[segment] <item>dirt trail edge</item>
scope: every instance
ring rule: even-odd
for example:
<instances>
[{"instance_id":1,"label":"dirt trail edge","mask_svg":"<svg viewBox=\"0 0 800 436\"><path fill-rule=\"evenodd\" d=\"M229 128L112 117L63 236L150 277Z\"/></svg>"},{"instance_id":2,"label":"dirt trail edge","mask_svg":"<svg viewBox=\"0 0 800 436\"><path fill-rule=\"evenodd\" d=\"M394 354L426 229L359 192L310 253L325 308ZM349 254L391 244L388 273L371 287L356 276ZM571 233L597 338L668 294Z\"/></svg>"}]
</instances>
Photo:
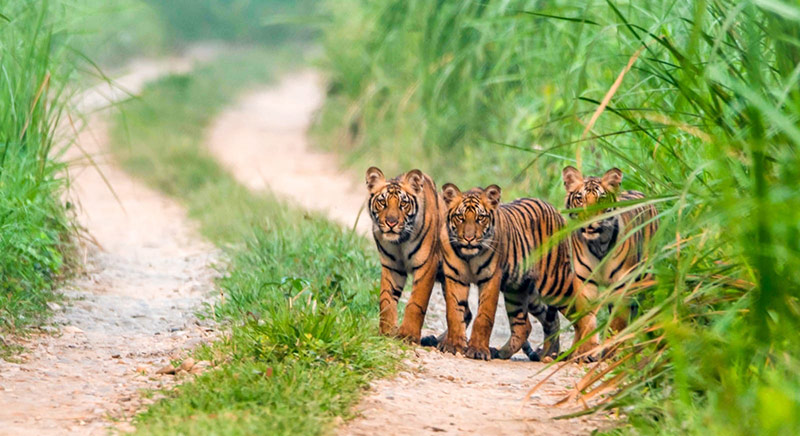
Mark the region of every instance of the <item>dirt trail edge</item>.
<instances>
[{"instance_id":1,"label":"dirt trail edge","mask_svg":"<svg viewBox=\"0 0 800 436\"><path fill-rule=\"evenodd\" d=\"M64 307L54 305L54 327L45 328L50 332L20 340L27 351L19 357L20 363L0 362L0 435L107 434L111 428L129 429L128 419L149 400L141 396L142 389L172 386L176 377L155 374L157 370L213 334L212 328L200 324L193 315L209 295L215 273L211 266L215 258L215 248L200 238L188 221L184 210L173 201L133 180L108 158L108 126L100 111L89 117L77 143L97 163L97 168L89 164L85 155L74 145L65 158L75 163L69 169L71 184L68 200L77 205L79 222L99 245L88 244L83 247L86 271L61 291L68 297ZM146 82L168 73L187 71L193 62L208 53L201 52L184 58L152 62L135 62L117 82L127 92L105 85L87 91L76 104L84 113L92 112L129 93L136 94ZM115 191L116 199L98 172L98 167Z\"/></svg>"},{"instance_id":2,"label":"dirt trail edge","mask_svg":"<svg viewBox=\"0 0 800 436\"><path fill-rule=\"evenodd\" d=\"M359 417L339 426L336 433L344 435L499 434L540 434L581 435L611 424L607 417L595 416L556 421L551 418L579 410L577 406L558 407L552 406L569 391L584 373L584 366L571 365L553 377L527 402L523 402L525 393L547 375L538 373L545 365L526 361L501 361L479 362L418 347L405 362L406 369L393 378L374 382L356 409ZM335 155L310 150L306 134L314 115L324 99L323 81L314 71L303 71L285 76L276 86L251 91L219 116L210 128L208 146L213 155L244 185L256 190L269 189L308 209L325 213L348 228L352 228L367 193L354 175L340 172ZM444 306L440 291L436 288L426 320L425 334L444 330ZM505 310L500 306L492 345L502 345L509 334ZM362 214L357 229L362 234L368 233L371 225L367 216ZM541 342L541 329L535 322L531 341ZM571 335L564 335L562 343L571 344ZM474 294L470 305L475 309L476 299Z\"/></svg>"}]
</instances>

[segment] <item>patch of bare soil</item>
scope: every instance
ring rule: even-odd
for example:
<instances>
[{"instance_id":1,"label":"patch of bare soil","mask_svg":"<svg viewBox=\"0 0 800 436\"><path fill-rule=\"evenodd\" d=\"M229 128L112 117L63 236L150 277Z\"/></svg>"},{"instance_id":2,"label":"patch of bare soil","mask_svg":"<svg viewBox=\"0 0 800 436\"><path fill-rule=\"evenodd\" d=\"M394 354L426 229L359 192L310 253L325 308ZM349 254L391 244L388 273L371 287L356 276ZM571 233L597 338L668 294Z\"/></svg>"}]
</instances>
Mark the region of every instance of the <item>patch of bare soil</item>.
<instances>
[{"instance_id":1,"label":"patch of bare soil","mask_svg":"<svg viewBox=\"0 0 800 436\"><path fill-rule=\"evenodd\" d=\"M76 205L79 222L96 242L84 245L85 272L61 291L68 297L64 307L55 305L54 325L43 329L45 333L18 340L26 349L16 363L0 361L0 435L107 434L110 428L127 429L129 418L149 400L141 395L143 389L168 387L175 383L176 376L156 374L157 370L213 335L213 327L199 322L194 315L209 298L215 273L212 265L216 257L215 248L202 239L188 221L184 210L176 203L127 176L108 156L107 126L100 114L90 117L77 142L86 154L74 146L67 154L71 184L68 200ZM187 70L191 61L182 60L134 64L132 71L119 80L128 93L137 93L144 83L166 73ZM87 112L99 109L104 98L115 100L118 94L105 94L103 86L89 91L77 105ZM97 164L91 166L87 154Z\"/></svg>"},{"instance_id":2,"label":"patch of bare soil","mask_svg":"<svg viewBox=\"0 0 800 436\"><path fill-rule=\"evenodd\" d=\"M432 349L416 348L414 357L407 361L408 368L393 378L374 382L357 408L359 417L338 428L338 435L366 436L371 435L424 435L443 434L468 435L586 435L598 428L608 428L614 423L604 416L587 416L562 420L553 418L581 410L575 403L564 407L556 407L552 404L567 394L584 372L579 366L571 366L555 375L527 401L523 401L527 392L548 374L537 374L545 365L541 363L518 361L479 361L443 354Z\"/></svg>"},{"instance_id":3,"label":"patch of bare soil","mask_svg":"<svg viewBox=\"0 0 800 436\"><path fill-rule=\"evenodd\" d=\"M521 353L512 361L476 361L419 348L406 362L407 369L394 378L375 382L357 408L359 417L341 426L337 432L342 435L495 434L554 434L575 435L591 433L593 429L609 425L610 421L599 416L557 420L552 418L577 410L575 403L564 407L552 407L583 375L584 366L571 365L548 381L529 401L523 401L525 393L546 375L538 373L544 365L520 359ZM352 228L366 199L366 191L359 181L361 176L340 171L335 155L310 150L306 132L324 98L323 82L315 72L305 71L285 76L277 85L250 92L219 116L211 127L207 143L212 154L243 184L254 190L270 190L307 209L322 212L348 228ZM444 301L437 285L426 318L423 334L436 334L445 330ZM501 346L509 336L508 321L501 298L491 341L492 346ZM356 230L366 235L372 230L369 217L362 213ZM541 326L532 318L534 326L530 339L534 346L542 342ZM477 305L477 292L473 288L470 303L474 313ZM571 334L563 334L562 344L571 345Z\"/></svg>"}]
</instances>

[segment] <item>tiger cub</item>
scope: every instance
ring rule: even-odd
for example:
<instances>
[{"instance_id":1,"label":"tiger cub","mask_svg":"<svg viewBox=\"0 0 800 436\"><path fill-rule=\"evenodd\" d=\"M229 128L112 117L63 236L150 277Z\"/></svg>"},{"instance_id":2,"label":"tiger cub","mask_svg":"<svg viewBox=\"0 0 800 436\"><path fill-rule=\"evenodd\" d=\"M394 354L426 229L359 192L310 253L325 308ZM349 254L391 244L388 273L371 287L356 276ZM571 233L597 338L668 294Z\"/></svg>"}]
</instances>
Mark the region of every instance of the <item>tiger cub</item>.
<instances>
[{"instance_id":1,"label":"tiger cub","mask_svg":"<svg viewBox=\"0 0 800 436\"><path fill-rule=\"evenodd\" d=\"M500 204L501 190L496 184L483 189L475 188L463 193L453 184L447 184L443 186L442 197L447 207L446 218L441 234L448 330L439 346L442 351L454 353L463 352L467 357L487 360L491 357L509 358L525 345L532 328L527 314L532 313L543 325L546 340L543 352L547 355L558 353L558 307L546 303L566 305L573 297L573 279L566 240L549 247L541 256L536 256L537 251L557 232L565 226L565 220L553 206L541 200L525 198L506 204ZM489 343L499 296L502 289L511 328L511 337L500 350L490 350ZM479 306L468 345L466 341L464 311L468 309L467 299L469 286L473 282L479 289ZM526 353L533 361L538 359L527 349Z\"/></svg>"},{"instance_id":2,"label":"tiger cub","mask_svg":"<svg viewBox=\"0 0 800 436\"><path fill-rule=\"evenodd\" d=\"M380 334L394 335L419 344L422 326L434 284L440 271L441 257L439 246L439 231L443 206L432 179L420 171L415 169L387 181L380 169L371 166L366 173L366 183L369 193L368 208L373 224L372 232L379 252L382 267L380 289ZM397 328L397 305L409 274L413 276L413 289L405 311L403 323Z\"/></svg>"},{"instance_id":3,"label":"tiger cub","mask_svg":"<svg viewBox=\"0 0 800 436\"><path fill-rule=\"evenodd\" d=\"M617 291L625 287L629 281L629 276L641 263L646 253L646 247L658 227L657 209L651 205L644 205L601 219L596 220L575 231L570 237L573 265L577 280L577 285L582 287L581 293L592 299L597 296L598 286L605 286ZM644 195L637 191L619 191L623 175L619 169L613 167L601 177L583 177L579 170L569 165L561 172L566 192L566 209L594 209L579 213L571 212L570 218L587 218L612 212L616 201L643 199ZM631 307L618 308L610 324L611 330L620 331L626 327L630 316ZM636 283L651 277L648 273L635 278L631 286L635 287ZM596 334L590 342L596 345L598 341ZM594 325L590 325L591 330L595 329Z\"/></svg>"}]
</instances>

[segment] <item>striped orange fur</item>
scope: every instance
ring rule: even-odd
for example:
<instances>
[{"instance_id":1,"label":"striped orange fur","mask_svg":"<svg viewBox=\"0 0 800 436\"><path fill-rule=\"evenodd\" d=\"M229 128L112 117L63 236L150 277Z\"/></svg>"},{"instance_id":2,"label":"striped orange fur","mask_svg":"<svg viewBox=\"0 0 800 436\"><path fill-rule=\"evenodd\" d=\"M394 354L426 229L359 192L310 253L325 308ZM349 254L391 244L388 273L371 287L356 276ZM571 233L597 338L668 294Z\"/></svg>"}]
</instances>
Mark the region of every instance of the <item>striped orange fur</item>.
<instances>
[{"instance_id":1,"label":"striped orange fur","mask_svg":"<svg viewBox=\"0 0 800 436\"><path fill-rule=\"evenodd\" d=\"M484 189L476 188L462 193L453 183L443 186L442 196L447 207L445 224L441 236L448 330L439 348L448 352L463 352L468 358L485 359L492 357L509 358L525 345L531 329L528 313L535 315L544 326L546 340L543 352L547 354L558 353L558 327L557 306L566 307L565 302L574 300L573 279L566 240L556 244L543 253L537 253L555 233L565 226L564 218L552 205L539 199L523 198L507 204L500 204L501 189L494 184ZM512 332L510 340L500 350L490 350L489 341L500 291L503 292ZM466 339L467 296L470 283L479 288L479 306L469 343ZM538 354L526 351L532 359L538 358Z\"/></svg>"},{"instance_id":2,"label":"striped orange fur","mask_svg":"<svg viewBox=\"0 0 800 436\"><path fill-rule=\"evenodd\" d=\"M574 232L570 237L571 256L576 278L576 286L581 287L580 293L591 299L598 298L598 288L606 288L613 292L622 290L630 281L630 276L641 264L646 254L646 247L658 228L657 209L651 205L643 205L602 219L598 218ZM613 168L600 177L584 177L576 168L569 166L562 171L564 185L567 192L565 204L568 209L584 209L586 212L575 211L570 214L572 218L605 215L615 211L614 202L646 198L643 193L636 191L619 191L623 175L619 169ZM620 331L626 327L630 316L630 307L618 307L610 326L613 331ZM591 331L595 329L596 307L586 318L584 329ZM583 349L587 350L598 346L598 338L595 334ZM650 278L649 274L639 274L630 286L635 287L636 283Z\"/></svg>"},{"instance_id":3,"label":"striped orange fur","mask_svg":"<svg viewBox=\"0 0 800 436\"><path fill-rule=\"evenodd\" d=\"M368 209L373 225L372 231L380 257L381 264L380 311L380 333L387 335L395 335L415 343L419 343L421 329L434 283L439 278L441 261L439 246L439 234L443 206L432 179L419 170L412 170L387 181L380 169L371 166L366 173L366 184L369 192ZM397 306L408 276L413 276L412 292L406 308L402 324L397 328Z\"/></svg>"}]
</instances>

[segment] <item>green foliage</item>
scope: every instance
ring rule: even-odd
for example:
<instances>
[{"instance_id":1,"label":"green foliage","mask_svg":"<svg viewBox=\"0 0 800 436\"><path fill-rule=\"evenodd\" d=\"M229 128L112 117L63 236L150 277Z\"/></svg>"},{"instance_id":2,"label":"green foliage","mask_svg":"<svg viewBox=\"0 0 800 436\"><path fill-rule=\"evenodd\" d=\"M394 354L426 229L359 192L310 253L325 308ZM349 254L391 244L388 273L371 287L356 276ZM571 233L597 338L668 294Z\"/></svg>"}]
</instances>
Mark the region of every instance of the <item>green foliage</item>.
<instances>
[{"instance_id":1,"label":"green foliage","mask_svg":"<svg viewBox=\"0 0 800 436\"><path fill-rule=\"evenodd\" d=\"M71 73L73 64L66 43L70 34L58 26L61 16L57 2L37 2L34 6L24 1L11 1L4 4L0 10L0 95L0 331L15 331L40 321L46 312L46 303L56 298L52 291L54 277L61 273L65 262L64 253L68 246L69 223L59 199L66 184L60 173L62 166L56 162L57 148L56 128L68 97L63 86Z\"/></svg>"},{"instance_id":2,"label":"green foliage","mask_svg":"<svg viewBox=\"0 0 800 436\"><path fill-rule=\"evenodd\" d=\"M101 65L104 69L115 70L135 56L152 56L164 53L168 22L143 0L116 0L112 2L105 0L62 0L66 5L68 25L81 30L73 39L73 46L94 63Z\"/></svg>"},{"instance_id":3,"label":"green foliage","mask_svg":"<svg viewBox=\"0 0 800 436\"><path fill-rule=\"evenodd\" d=\"M219 245L226 247L230 263L225 276L218 281L221 302L208 309L208 315L231 327L230 336L199 351L197 358L213 360L222 366L178 388L137 418L137 430L142 434L319 434L329 427L333 416L346 415L366 381L394 369L393 342L377 336L377 265L365 239L328 222L323 217L297 210L268 193L252 194L233 180L203 148L205 126L238 92L255 83L267 81L276 71L268 66L298 62L296 54L290 59L253 49L229 54L190 74L169 77L147 87L141 98L125 104L113 134L114 150L125 167L154 186L184 201L191 215L201 223L201 231Z\"/></svg>"},{"instance_id":4,"label":"green foliage","mask_svg":"<svg viewBox=\"0 0 800 436\"><path fill-rule=\"evenodd\" d=\"M271 43L291 40L297 41L309 38L313 34L308 28L299 26L298 16L309 14L316 2L312 0L173 0L168 1L152 0L144 0L154 8L169 24L167 31L174 43L212 39L248 43Z\"/></svg>"},{"instance_id":5,"label":"green foliage","mask_svg":"<svg viewBox=\"0 0 800 436\"><path fill-rule=\"evenodd\" d=\"M439 183L454 181L461 186L499 184L508 200L520 195L541 196L559 205L564 195L559 171L567 164L582 166L584 173L598 175L613 165L624 170L623 188L643 190L659 208L662 225L644 269L655 272L658 284L629 293L640 301L641 314L628 330L636 339L625 343L619 357L634 354L620 370L627 373L615 396L601 407L624 407L633 425L620 432L670 434L796 434L800 432L799 324L800 316L800 199L797 195L800 136L800 10L796 3L781 1L738 2L723 0L667 2L590 1L582 5L564 1L444 2L398 0L381 2L338 1L330 3L331 25L324 33L327 61L334 82L319 132L320 143L345 154L360 169L377 164L391 173L418 166L431 172ZM633 63L595 124L590 119L629 62Z\"/></svg>"}]
</instances>

